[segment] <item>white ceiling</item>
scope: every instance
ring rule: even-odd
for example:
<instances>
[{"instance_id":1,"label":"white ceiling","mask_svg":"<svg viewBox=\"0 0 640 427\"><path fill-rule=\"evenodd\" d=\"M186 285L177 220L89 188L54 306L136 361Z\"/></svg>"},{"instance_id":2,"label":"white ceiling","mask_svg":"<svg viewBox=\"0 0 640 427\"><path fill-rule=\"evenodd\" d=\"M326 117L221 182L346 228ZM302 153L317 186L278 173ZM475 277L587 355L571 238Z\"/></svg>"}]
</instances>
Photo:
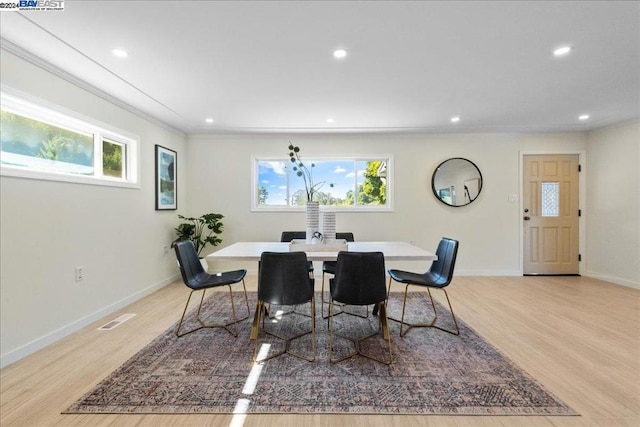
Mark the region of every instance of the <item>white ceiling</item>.
<instances>
[{"instance_id":1,"label":"white ceiling","mask_svg":"<svg viewBox=\"0 0 640 427\"><path fill-rule=\"evenodd\" d=\"M640 2L555 1L525 2L282 1L234 2L191 1L65 1L65 11L1 12L3 46L32 53L120 100L187 134L230 132L526 132L587 130L640 117ZM564 43L572 46L572 52L564 58L554 57L552 51ZM350 55L344 60L333 59L332 52L338 47L345 47ZM125 48L131 55L122 60L110 54L113 47ZM578 121L580 114L590 114L589 121ZM460 123L450 123L451 116L460 116ZM215 119L213 124L204 123L207 116Z\"/></svg>"}]
</instances>

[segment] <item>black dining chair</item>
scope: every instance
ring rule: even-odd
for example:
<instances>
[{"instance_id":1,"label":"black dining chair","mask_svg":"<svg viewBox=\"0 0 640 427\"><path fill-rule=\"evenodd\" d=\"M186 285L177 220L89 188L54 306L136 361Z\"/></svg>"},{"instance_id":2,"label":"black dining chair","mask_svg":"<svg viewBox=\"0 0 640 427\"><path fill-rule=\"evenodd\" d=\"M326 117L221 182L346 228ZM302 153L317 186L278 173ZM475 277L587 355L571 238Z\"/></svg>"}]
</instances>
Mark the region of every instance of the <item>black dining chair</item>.
<instances>
[{"instance_id":1,"label":"black dining chair","mask_svg":"<svg viewBox=\"0 0 640 427\"><path fill-rule=\"evenodd\" d=\"M389 292L390 294L392 281L406 284L405 289L401 320L390 318L392 320L400 322L400 336L404 336L411 328L418 327L433 327L455 335L459 335L459 329L450 301L449 297L445 288L451 283L453 277L455 264L459 245L459 241L444 237L439 242L436 254L438 259L434 261L428 271L424 273L415 273L406 271L390 269L388 272L390 276L389 283ZM405 322L405 314L407 298L407 294L410 286L416 286L426 288L430 299L434 315L431 321L424 323L409 323ZM431 294L430 290L435 288L440 289L444 292L453 320L455 326L455 330L451 330L435 325L438 317L435 303ZM409 326L406 330L402 331L404 326Z\"/></svg>"},{"instance_id":2,"label":"black dining chair","mask_svg":"<svg viewBox=\"0 0 640 427\"><path fill-rule=\"evenodd\" d=\"M306 231L284 231L281 233L281 237L280 241L289 243L293 240L306 240ZM308 261L307 264L309 274L313 276L314 270L314 266L312 261Z\"/></svg>"},{"instance_id":3,"label":"black dining chair","mask_svg":"<svg viewBox=\"0 0 640 427\"><path fill-rule=\"evenodd\" d=\"M305 252L263 252L260 260L258 276L258 299L250 338L255 340L253 362L262 362L287 353L299 358L309 361L314 361L316 356L315 337L315 312L314 279L308 275L307 265L307 258ZM269 304L273 315L272 305L283 306L296 306L310 302L310 313L311 329L300 333L292 337L286 337L265 328L265 317L273 318L267 313L266 304ZM274 354L266 356L258 360L259 335L260 323L265 333L284 341L284 349ZM312 335L311 339L312 353L310 357L294 352L290 348L291 342L308 334ZM285 322L288 317L302 314L292 311L278 319L278 323Z\"/></svg>"},{"instance_id":4,"label":"black dining chair","mask_svg":"<svg viewBox=\"0 0 640 427\"><path fill-rule=\"evenodd\" d=\"M391 338L389 330L386 307L387 291L385 280L385 271L384 256L382 252L354 252L340 251L338 255L335 274L334 278L330 278L330 289L331 297L329 303L329 359L331 363L336 363L358 355L386 364L391 364L393 360L393 355L391 347ZM378 310L378 330L368 335L357 338L351 338L343 334L338 334L334 328L334 321L333 310L336 302L341 304L362 306L367 305L374 305ZM361 350L360 345L363 341L375 336L380 332L388 347L388 359L365 353ZM337 359L333 359L334 335L350 341L354 344L355 350ZM348 321L343 321L342 330L346 332L349 328Z\"/></svg>"},{"instance_id":5,"label":"black dining chair","mask_svg":"<svg viewBox=\"0 0 640 427\"><path fill-rule=\"evenodd\" d=\"M244 278L247 272L245 269L212 274L206 273L197 255L193 242L189 240L174 242L174 247L183 280L186 286L190 288L191 290L181 318L176 331L176 335L180 337L204 328L223 328L236 337L238 336L238 322L249 318L249 306ZM200 314L206 291L206 290L226 285L229 289L233 321L225 324L205 324L200 318ZM196 318L200 326L185 332L180 332L189 303L192 296L195 291L202 291L201 299L198 308ZM247 315L239 320L236 316L236 311L231 284L242 283L245 302L247 310ZM233 324L235 326L233 331L228 327Z\"/></svg>"},{"instance_id":6,"label":"black dining chair","mask_svg":"<svg viewBox=\"0 0 640 427\"><path fill-rule=\"evenodd\" d=\"M325 286L325 274L335 275L335 272L337 261L324 261L322 267L322 272L321 297L321 312L324 319L328 318L328 314L326 317L324 314L325 294L324 296ZM351 232L336 232L336 240L345 240L348 242L355 242L354 234Z\"/></svg>"}]
</instances>

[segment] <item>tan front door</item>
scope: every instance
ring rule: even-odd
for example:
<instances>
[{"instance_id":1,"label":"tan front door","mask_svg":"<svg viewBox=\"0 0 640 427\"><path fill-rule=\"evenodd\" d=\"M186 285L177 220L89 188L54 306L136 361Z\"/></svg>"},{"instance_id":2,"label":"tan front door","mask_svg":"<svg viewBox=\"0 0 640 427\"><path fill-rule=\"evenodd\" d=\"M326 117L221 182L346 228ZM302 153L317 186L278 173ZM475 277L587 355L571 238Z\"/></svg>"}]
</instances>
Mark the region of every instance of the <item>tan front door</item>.
<instances>
[{"instance_id":1,"label":"tan front door","mask_svg":"<svg viewBox=\"0 0 640 427\"><path fill-rule=\"evenodd\" d=\"M524 231L524 257L523 270L524 274L579 274L579 268L579 235L578 172L579 168L578 155L525 155L523 163L524 167L523 211Z\"/></svg>"}]
</instances>

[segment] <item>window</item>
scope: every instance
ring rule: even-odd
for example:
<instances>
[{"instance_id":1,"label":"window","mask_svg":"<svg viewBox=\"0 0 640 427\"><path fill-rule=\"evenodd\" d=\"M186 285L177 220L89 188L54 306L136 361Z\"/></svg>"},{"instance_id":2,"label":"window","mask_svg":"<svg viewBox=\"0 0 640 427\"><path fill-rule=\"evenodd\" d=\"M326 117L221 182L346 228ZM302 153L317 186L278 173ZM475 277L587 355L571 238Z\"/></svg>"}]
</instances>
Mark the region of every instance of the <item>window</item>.
<instances>
[{"instance_id":1,"label":"window","mask_svg":"<svg viewBox=\"0 0 640 427\"><path fill-rule=\"evenodd\" d=\"M560 192L560 187L558 182L542 182L541 189L542 211L542 217L558 217L559 215L560 202L559 198Z\"/></svg>"},{"instance_id":2,"label":"window","mask_svg":"<svg viewBox=\"0 0 640 427\"><path fill-rule=\"evenodd\" d=\"M138 187L137 152L138 146L136 137L127 136L122 132L54 106L48 105L43 101L14 96L2 91L1 96L0 125L2 130L0 141L0 161L2 174L4 175L118 186Z\"/></svg>"},{"instance_id":3,"label":"window","mask_svg":"<svg viewBox=\"0 0 640 427\"><path fill-rule=\"evenodd\" d=\"M391 210L392 206L390 198L391 156L377 156L366 158L327 159L317 159L305 158L305 165L314 165L310 169L315 189L313 200L337 210ZM303 207L307 200L305 180L293 170L292 164L288 158L272 159L254 159L253 172L253 210L280 210L288 208L294 209Z\"/></svg>"},{"instance_id":4,"label":"window","mask_svg":"<svg viewBox=\"0 0 640 427\"><path fill-rule=\"evenodd\" d=\"M126 151L126 144L104 139L102 142L102 155L103 175L111 177L125 179L126 177L125 157Z\"/></svg>"}]
</instances>

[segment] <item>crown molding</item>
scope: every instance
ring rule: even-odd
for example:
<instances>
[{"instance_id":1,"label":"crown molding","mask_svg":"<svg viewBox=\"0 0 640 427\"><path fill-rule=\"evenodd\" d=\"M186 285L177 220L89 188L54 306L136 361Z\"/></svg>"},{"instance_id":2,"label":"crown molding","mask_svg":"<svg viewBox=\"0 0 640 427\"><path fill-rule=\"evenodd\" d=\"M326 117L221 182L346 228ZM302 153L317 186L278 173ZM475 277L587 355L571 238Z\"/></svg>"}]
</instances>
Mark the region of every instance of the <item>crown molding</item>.
<instances>
[{"instance_id":1,"label":"crown molding","mask_svg":"<svg viewBox=\"0 0 640 427\"><path fill-rule=\"evenodd\" d=\"M67 81L75 86L88 92L112 104L179 136L186 138L186 133L156 118L92 85L68 72L58 67L27 50L1 37L0 38L0 49L4 50L58 77Z\"/></svg>"}]
</instances>

